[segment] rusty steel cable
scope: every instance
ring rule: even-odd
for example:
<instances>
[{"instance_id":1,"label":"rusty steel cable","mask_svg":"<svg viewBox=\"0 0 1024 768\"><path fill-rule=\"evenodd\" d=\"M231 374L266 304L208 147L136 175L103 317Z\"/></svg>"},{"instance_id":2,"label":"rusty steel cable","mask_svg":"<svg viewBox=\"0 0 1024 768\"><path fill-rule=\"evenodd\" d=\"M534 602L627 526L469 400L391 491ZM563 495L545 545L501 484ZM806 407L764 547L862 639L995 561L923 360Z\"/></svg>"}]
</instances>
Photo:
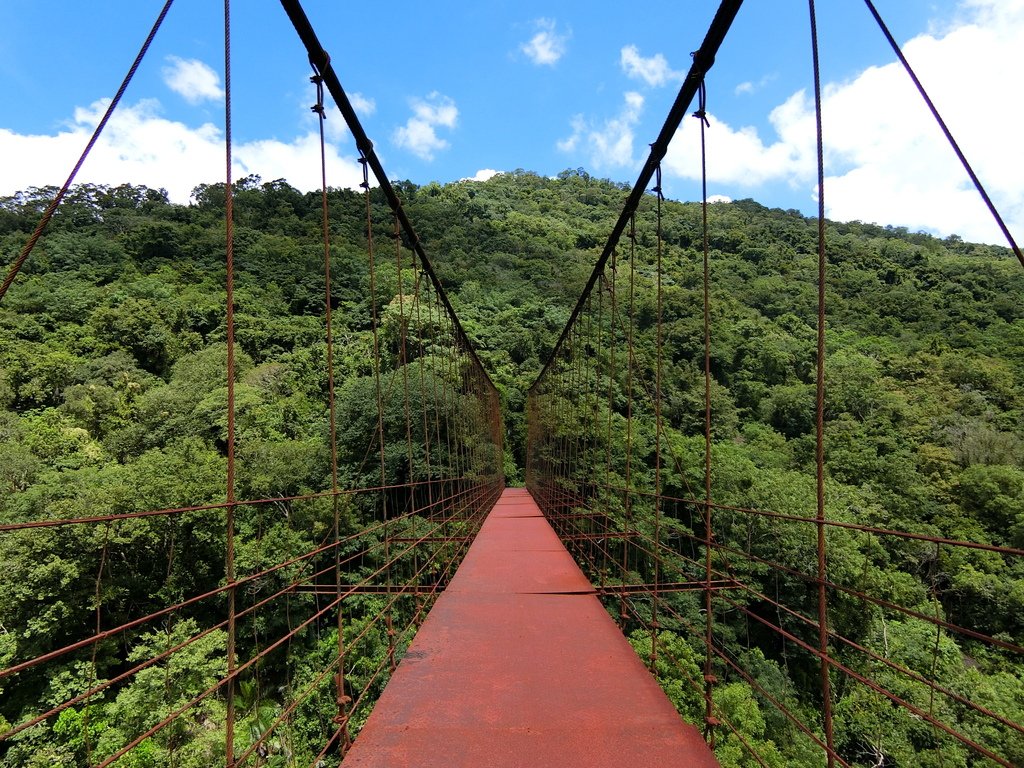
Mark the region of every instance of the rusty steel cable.
<instances>
[{"instance_id":1,"label":"rusty steel cable","mask_svg":"<svg viewBox=\"0 0 1024 768\"><path fill-rule=\"evenodd\" d=\"M909 540L946 545L996 553L1016 557L1024 557L1024 549L973 541L942 537L837 520L832 518L824 521L825 526ZM819 521L815 518L754 508L715 502L711 505L715 510L787 521L805 523L816 525ZM701 499L694 497L682 497L663 494L665 500L698 507L704 503ZM651 492L640 489L631 489L636 496L652 496ZM620 493L625 491L625 485L611 486Z\"/></svg>"},{"instance_id":2,"label":"rusty steel cable","mask_svg":"<svg viewBox=\"0 0 1024 768\"><path fill-rule=\"evenodd\" d=\"M928 687L932 693L939 693L948 697L986 717L1019 732L1024 734L1024 724L1018 724L944 686L908 668L882 656L861 644L842 635L833 629L828 627L830 637L907 677ZM812 628L818 630L817 622L773 598L736 579L733 575L720 572L714 574L727 578L729 586L749 593L756 598L775 607ZM930 623L935 625L937 630L944 628L938 616L932 616ZM698 540L698 537L683 533L683 535Z\"/></svg>"},{"instance_id":3,"label":"rusty steel cable","mask_svg":"<svg viewBox=\"0 0 1024 768\"><path fill-rule=\"evenodd\" d=\"M683 81L678 94L655 141L651 145L651 150L614 226L603 250L559 338L549 359L542 368L533 386L543 378L551 363L555 360L568 332L583 309L586 298L591 292L644 195L657 167L663 159L671 141L687 112L700 84L713 65L717 54L742 4L742 0L722 0L700 47L693 55L693 62Z\"/></svg>"},{"instance_id":4,"label":"rusty steel cable","mask_svg":"<svg viewBox=\"0 0 1024 768\"><path fill-rule=\"evenodd\" d=\"M226 619L149 659L30 720L17 725L4 733L2 738L7 739L28 728L124 680L198 641L218 629L227 628ZM95 646L100 641L145 622L171 614L201 600L224 593L226 586L213 591L165 608L158 612L108 631L99 633L76 645L63 648L23 664L0 671L0 677L12 675L91 644ZM238 587L254 582L282 569L303 562L336 546L332 544L311 551L238 580ZM253 605L238 613L238 618L242 618L294 590L304 582L325 574L330 570L326 569L299 578ZM349 593L354 593L359 585L349 585ZM350 555L345 562L351 562L357 555ZM359 534L372 533L372 529Z\"/></svg>"},{"instance_id":5,"label":"rusty steel cable","mask_svg":"<svg viewBox=\"0 0 1024 768\"><path fill-rule=\"evenodd\" d=\"M826 746L810 728L759 683L725 654L717 646L712 646L712 653L720 658L737 672L759 693L775 706L793 725L818 746L824 750ZM741 742L748 753L761 765L766 765L754 746L745 739L740 731L727 720L717 705L713 705L713 713L715 724L724 723ZM681 673L695 691L702 692L703 687L687 675L676 658L668 654L676 666L676 670ZM702 631L686 621L669 606L668 611L699 638ZM852 767L836 754L839 764L845 768ZM634 610L635 617L641 618Z\"/></svg>"},{"instance_id":6,"label":"rusty steel cable","mask_svg":"<svg viewBox=\"0 0 1024 768\"><path fill-rule=\"evenodd\" d=\"M104 768L122 757L148 738L154 735L168 726L184 713L228 683L230 678L226 676L165 718L100 764L95 768ZM234 671L235 676L250 668L300 632L341 604L342 600L355 592L352 591L335 599L294 628L255 655L236 667ZM368 578L381 575L387 567L386 563L378 567Z\"/></svg>"},{"instance_id":7,"label":"rusty steel cable","mask_svg":"<svg viewBox=\"0 0 1024 768\"><path fill-rule=\"evenodd\" d=\"M944 120L897 42L871 0L865 0L868 9L898 59L936 122L989 211L1008 244L1022 266L1024 266L1024 254L1009 230L1001 215Z\"/></svg>"},{"instance_id":8,"label":"rusty steel cable","mask_svg":"<svg viewBox=\"0 0 1024 768\"><path fill-rule=\"evenodd\" d=\"M83 692L78 692L49 712L16 725L3 736L8 738L80 704L97 695L127 684L133 677L218 631L227 634L227 672L219 681L106 758L100 765L111 765L201 701L218 694L225 700L224 741L226 765L236 765L252 754L254 745L240 745L236 727L241 715L234 697L236 684L254 674L258 697L261 679L255 666L274 653L287 652L297 634L320 626L329 614L336 611L339 648L332 660L341 673L335 676L339 701L345 698L345 656L342 600L360 593L359 585L342 578L344 569L373 559L362 585L383 579L397 588L390 604L411 594L417 597L416 607L397 632L404 638L417 625L430 601L448 580L502 486L499 464L502 430L496 390L480 363L402 210L394 215L413 244L414 310L407 307L400 239L396 236L401 335L397 360L386 385L382 379L382 351L376 339L377 399L381 402L400 386L402 390L408 475L402 482L389 481L383 461L380 485L341 489L338 471L330 251L325 150L321 143L321 191L328 392L331 462L330 490L261 499L238 499L236 486L234 386L235 382L233 200L231 129L231 12L229 0L224 1L225 113L225 224L227 368L227 469L224 502L47 520L39 519L2 524L0 534L94 525L113 526L136 520L222 513L225 521L225 582L218 587L104 628L104 601L95 599L96 628L91 635L0 671L0 676L12 679L21 672L86 648L95 659L100 644L211 599L227 598L227 617L101 681L95 669ZM332 523L323 541L307 552L273 564L266 563L259 543L256 573L235 573L236 512L260 504L286 504L330 498ZM290 606L284 609L289 618L287 632L262 645L254 618L273 609L276 599L288 602L307 585L316 584L333 572L333 599L325 604L317 598L314 613L292 623ZM415 325L426 475L414 467L408 347L414 313ZM388 506L381 518L348 535L341 530L340 501L367 497L369 493ZM259 591L258 582L274 573L288 574L282 587L251 605L243 605L242 587ZM251 629L255 656L236 659L246 633L242 621ZM321 74L314 68L322 140L323 100ZM340 726L327 741L348 740L347 718L343 710ZM392 541L394 527L405 522L415 537ZM293 692L288 684L289 713L301 702L304 689ZM94 592L102 588L107 558L101 555ZM384 441L383 408L378 409L377 447ZM425 328L421 311L425 299L430 314L437 313ZM320 670L320 680L331 674L330 667ZM394 668L394 649L385 664ZM356 705L366 704L366 696L360 693ZM383 542L373 539L387 528ZM169 550L168 571L175 551ZM265 529L257 522L257 537ZM394 493L394 506L385 498ZM370 311L377 312L377 296ZM372 244L372 222L367 232Z\"/></svg>"},{"instance_id":9,"label":"rusty steel cable","mask_svg":"<svg viewBox=\"0 0 1024 768\"><path fill-rule=\"evenodd\" d=\"M405 311L404 278L400 222L397 216L393 216L393 222L394 226L393 235L395 242L396 267L398 279L399 317L399 355L398 364L401 368L403 381L403 411L406 435L406 447L408 467L406 481L412 482L414 474L414 465L408 364L407 345L408 324ZM414 289L418 290L418 281ZM416 497L411 497L414 504Z\"/></svg>"},{"instance_id":10,"label":"rusty steel cable","mask_svg":"<svg viewBox=\"0 0 1024 768\"><path fill-rule=\"evenodd\" d=\"M177 646L141 664L116 678L66 702L53 710L27 723L20 724L3 736L7 738L59 712L120 681L178 650L183 648L214 630L227 626L224 621ZM93 644L122 630L137 625L141 622L170 613L206 597L224 592L228 587L222 587L206 595L202 595L166 609L125 626L109 630L86 641L39 658L27 663L3 671L5 675L15 673L41 662L50 660L61 653L70 651L92 642ZM273 599L292 591L302 581L315 578L332 570L328 568L294 582L257 604L239 613L238 617L242 617L269 603ZM263 577L268 574L330 548L330 545L277 565L238 581L237 586ZM350 588L346 595L354 594L356 589Z\"/></svg>"},{"instance_id":11,"label":"rusty steel cable","mask_svg":"<svg viewBox=\"0 0 1024 768\"><path fill-rule=\"evenodd\" d=\"M84 163L120 102L170 9L174 0L166 0L120 86L104 112L79 158L58 192L48 205L32 233L9 268L6 276L0 287L0 303L3 300L71 186Z\"/></svg>"},{"instance_id":12,"label":"rusty steel cable","mask_svg":"<svg viewBox=\"0 0 1024 768\"><path fill-rule=\"evenodd\" d=\"M0 525L0 533L6 533L34 529L93 524L112 521L171 516L197 512L222 510L227 506L225 502L182 507L142 510L135 512L73 518L24 521ZM239 507L330 498L334 496L343 497L375 492L381 492L411 487L435 485L450 482L452 478L443 477L407 483L390 484L385 486L369 486L322 492L235 500L235 506Z\"/></svg>"},{"instance_id":13,"label":"rusty steel cable","mask_svg":"<svg viewBox=\"0 0 1024 768\"><path fill-rule=\"evenodd\" d=\"M818 212L817 223L817 309L816 332L815 429L816 535L818 620L820 661L820 678L823 722L827 751L828 768L833 768L835 755L828 627L828 597L826 588L827 566L826 536L824 428L826 349L825 341L827 260L826 252L824 151L818 34L814 0L808 0L809 9L815 108Z\"/></svg>"},{"instance_id":14,"label":"rusty steel cable","mask_svg":"<svg viewBox=\"0 0 1024 768\"><path fill-rule=\"evenodd\" d=\"M160 618L209 598L223 594L228 590L228 586L223 586L164 608L158 611L104 631L67 646L7 668L0 671L0 679L13 675L72 652L115 636L155 619ZM295 565L331 550L336 545L329 543L238 580L236 586L245 586L285 568ZM345 544L366 535L374 536L383 523L378 524L342 539ZM350 555L342 564L350 562L358 555ZM313 578L326 572L326 570L307 577ZM282 591L272 597L283 595Z\"/></svg>"},{"instance_id":15,"label":"rusty steel cable","mask_svg":"<svg viewBox=\"0 0 1024 768\"><path fill-rule=\"evenodd\" d=\"M846 594L850 596L931 624L940 626L946 629L969 638L1015 653L1024 655L1024 646L989 635L933 616L866 593L862 591L840 585L826 579L823 583L826 588ZM817 584L818 579L797 569L720 544L715 544L716 548L796 577L809 583Z\"/></svg>"},{"instance_id":16,"label":"rusty steel cable","mask_svg":"<svg viewBox=\"0 0 1024 768\"><path fill-rule=\"evenodd\" d=\"M231 0L223 0L224 19L225 139L225 215L226 307L225 316L227 353L226 360L227 395L226 484L225 524L226 530L225 572L227 585L227 645L226 654L228 674L225 679L226 716L225 757L227 768L234 766L235 688L236 642L237 638L235 570L235 469L236 410L235 398L234 253L233 172L232 129L231 28Z\"/></svg>"},{"instance_id":17,"label":"rusty steel cable","mask_svg":"<svg viewBox=\"0 0 1024 768\"><path fill-rule=\"evenodd\" d=\"M95 610L95 631L98 636L102 631L102 594L103 572L106 567L109 550L111 523L107 522L104 526L103 540L95 584L94 596ZM83 710L83 722L84 722L86 762L91 762L92 747L90 733L88 726L90 713L91 696L85 698L85 706ZM97 678L97 662L98 644L92 645L87 688L93 687Z\"/></svg>"},{"instance_id":18,"label":"rusty steel cable","mask_svg":"<svg viewBox=\"0 0 1024 768\"><path fill-rule=\"evenodd\" d=\"M360 159L363 179L360 186L363 190L365 205L366 247L369 272L369 297L373 356L372 363L377 413L377 429L380 481L382 485L387 482L386 471L384 419L384 410L381 386L381 359L379 333L382 310L378 313L377 304L377 291L376 260L370 185L368 171L368 160L363 155ZM385 559L390 562L390 532L388 508L388 494L382 494L380 498L381 502L381 516L385 526L383 531ZM389 656L393 659L394 651L390 614L387 618L388 628ZM386 573L387 584L390 586L392 576L390 564ZM345 697L339 693L339 701Z\"/></svg>"},{"instance_id":19,"label":"rusty steel cable","mask_svg":"<svg viewBox=\"0 0 1024 768\"><path fill-rule=\"evenodd\" d=\"M972 751L1008 765L991 747L954 722L941 722L944 700L1015 734L1024 730L1009 717L957 691L936 673L940 639L946 632L988 645L999 652L1023 654L1024 646L944 617L934 584L928 611L887 599L863 584L858 589L828 576L829 531L855 531L893 546L903 541L1021 558L1024 550L982 540L966 541L935 535L931 525L907 531L836 518L825 508L825 353L827 261L823 211L819 211L814 493L793 509L772 510L719 502L712 495L710 274L706 190L700 213L703 231L704 399L704 492L698 496L689 486L686 463L669 442L662 446L685 494L666 493L657 477L666 420L656 417L654 427L633 421L632 414L656 415L663 387L657 366L661 344L637 350L635 304L617 313L614 302L607 316L602 294L617 276L598 268L593 291L583 292L554 352L528 394L528 487L568 548L597 585L594 591L618 609L620 624L650 629L652 657L658 645L655 632L681 617L665 594L703 586L703 628L689 627L703 643L705 718L709 739L721 723L712 695L716 668L741 679L821 749L828 765L849 765L850 755L842 756L832 725L832 685L866 685L912 718L920 718L942 738L953 737ZM740 664L714 630L715 610L738 616L747 625L762 626L800 654L806 650L817 668L820 692L816 717L791 710ZM829 605L838 595L864 602L874 610L893 612L933 627L929 664L919 669L889 657L830 622ZM786 594L771 596L750 568L769 574L783 574L811 587L799 603ZM820 191L824 185L820 82L814 2L810 2L812 48L816 87ZM806 569L786 555L777 524L808 532ZM625 390L622 456L612 456L615 386ZM850 653L902 680L901 687L881 686L859 667L851 667ZM635 212L630 212L628 242L632 251L630 289L638 290ZM655 301L658 265L644 262L644 279ZM607 376L607 413L589 403ZM751 536L759 519L777 533L765 542ZM903 685L921 686L923 705L901 694ZM780 616L775 624L750 607L758 603ZM747 548L733 544L732 534L741 535L747 519ZM657 575L643 583L630 583L647 567ZM695 115L705 127L705 94ZM664 542L658 531L670 519L673 527ZM623 515L638 512L641 524L634 526ZM702 177L706 180L706 145L702 152ZM656 325L656 312L646 308L650 325ZM625 356L623 369L615 370L614 359ZM761 550L774 539L777 552ZM633 452L643 444L644 458ZM716 536L715 527L731 533ZM702 511L703 531L696 528Z\"/></svg>"},{"instance_id":20,"label":"rusty steel cable","mask_svg":"<svg viewBox=\"0 0 1024 768\"><path fill-rule=\"evenodd\" d=\"M935 617L868 594L864 591L838 584L826 579L824 583L826 587L907 615L972 638L1014 652L1024 654L1024 647ZM818 577L781 563L754 555L718 542L712 542L713 548L759 564L767 566L776 571L781 571L810 583L817 583ZM684 537L698 539L695 535L683 533ZM816 522L804 518L804 522Z\"/></svg>"},{"instance_id":21,"label":"rusty steel cable","mask_svg":"<svg viewBox=\"0 0 1024 768\"><path fill-rule=\"evenodd\" d=\"M769 768L769 766L743 734L717 707L714 711L716 718L716 724L719 722L725 725L737 738L747 753L763 768ZM678 659L666 648L662 655L670 660L672 666L689 685L694 691L702 691L702 686L687 673ZM634 606L629 606L635 617L640 618Z\"/></svg>"},{"instance_id":22,"label":"rusty steel cable","mask_svg":"<svg viewBox=\"0 0 1024 768\"><path fill-rule=\"evenodd\" d=\"M337 731L327 741L312 763L311 768L317 765L328 753L339 736L339 732ZM417 608L406 629L412 629L417 625L425 611L425 603ZM464 549L456 553L445 562L445 573L449 573L453 565L461 559ZM439 590L440 580L430 588L428 600L434 598ZM355 710L361 703L361 699L365 694L366 688L353 699L352 705ZM371 678L371 683L376 678L382 668L379 664ZM343 737L347 740L348 736L347 731Z\"/></svg>"},{"instance_id":23,"label":"rusty steel cable","mask_svg":"<svg viewBox=\"0 0 1024 768\"><path fill-rule=\"evenodd\" d=\"M853 669L834 657L829 657L830 666L852 678L866 687L890 700L895 705L906 710L915 716L942 730L976 752L1007 768L1016 768L1013 764L967 736L957 731L953 727L930 716L926 712ZM773 632L785 637L808 653L820 658L821 650L804 641L784 628L772 623L765 618L723 595L722 599L729 603L733 608L746 614L767 627Z\"/></svg>"},{"instance_id":24,"label":"rusty steel cable","mask_svg":"<svg viewBox=\"0 0 1024 768\"><path fill-rule=\"evenodd\" d=\"M713 689L717 679L713 672L712 640L714 616L711 585L712 570L712 448L711 359L710 288L707 171L706 130L709 124L707 113L707 84L702 81L698 91L698 109L693 116L698 119L700 128L701 195L703 359L704 405L704 516L704 554L705 576L708 585L704 592L705 630L704 688L705 708L705 737L711 747L715 748L715 733L712 718L712 711L714 704Z\"/></svg>"},{"instance_id":25,"label":"rusty steel cable","mask_svg":"<svg viewBox=\"0 0 1024 768\"><path fill-rule=\"evenodd\" d=\"M243 761L253 754L277 727L307 698L323 683L329 673L342 662L343 656L340 654L319 671L311 683L290 702L267 728L253 740L252 744L237 757L238 761ZM385 622L391 615L391 610L403 594L400 590L393 594L391 598L379 612L370 621L365 623L358 633L351 640L351 646L355 647L384 616ZM362 691L352 698L351 707L353 711L357 709L372 684L381 673L386 664L380 663L376 668ZM423 565L423 570L439 554L440 548ZM339 736L335 735L329 739L325 749ZM450 568L451 561L447 561L445 568ZM382 570L388 566L380 566Z\"/></svg>"},{"instance_id":26,"label":"rusty steel cable","mask_svg":"<svg viewBox=\"0 0 1024 768\"><path fill-rule=\"evenodd\" d=\"M477 368L482 372L489 385L493 386L469 338L460 322L423 246L396 193L354 109L331 64L330 56L322 46L299 0L281 0L281 4L307 51L311 61L324 78L324 83L351 132L361 156L365 158L388 204L399 219L410 246L419 258L421 267L428 277L454 327L456 337Z\"/></svg>"},{"instance_id":27,"label":"rusty steel cable","mask_svg":"<svg viewBox=\"0 0 1024 768\"><path fill-rule=\"evenodd\" d=\"M634 424L634 387L636 363L633 355L636 311L635 307L636 245L636 211L630 214L628 236L629 241L628 270L628 307L627 311L628 323L626 331L626 389L627 393L626 412L626 444L624 489L624 526L631 529L634 525L631 489L632 485L633 436ZM627 541L624 547L624 570L629 571L630 554L636 554L631 551L631 542Z\"/></svg>"},{"instance_id":28,"label":"rusty steel cable","mask_svg":"<svg viewBox=\"0 0 1024 768\"><path fill-rule=\"evenodd\" d=\"M882 663L913 680L929 687L932 691L948 696L959 703L1018 732L1024 731L1021 726L994 712L910 670L882 657L859 644L830 630L830 636ZM754 679L719 649L712 646L713 652L727 663L763 695L767 698L795 724L809 736L817 741L812 731L784 706L776 700ZM751 591L754 595L767 602L777 604L788 613L811 626L817 626L812 620L775 601L768 596L751 589L747 584L736 584L739 588ZM1000 762L998 756L993 757L992 753L963 735L938 723L932 723L935 727L945 731L970 747ZM698 636L702 634L671 608L665 608L668 612L688 626ZM787 638L808 650L814 652L815 648L787 632ZM748 614L753 618L761 620L742 605L728 600L736 609ZM848 764L833 751L833 757L842 765ZM890 693L882 689L881 693L890 697ZM824 750L827 745L818 741ZM849 672L841 666L842 671Z\"/></svg>"},{"instance_id":29,"label":"rusty steel cable","mask_svg":"<svg viewBox=\"0 0 1024 768\"><path fill-rule=\"evenodd\" d=\"M656 284L656 311L655 322L656 330L654 400L655 441L654 456L654 544L656 553L653 559L654 576L653 581L655 585L651 594L651 644L650 663L653 670L657 661L657 641L659 593L656 585L660 582L662 563L659 550L661 537L662 489L662 449L663 427L662 411L663 393L663 347L664 335L663 326L664 304L663 277L663 253L664 249L663 226L663 209L664 197L662 183L662 167L660 163L655 168L656 183L653 190L656 196L656 260L655 264Z\"/></svg>"},{"instance_id":30,"label":"rusty steel cable","mask_svg":"<svg viewBox=\"0 0 1024 768\"><path fill-rule=\"evenodd\" d=\"M321 233L323 246L324 274L326 354L332 501L332 523L334 538L334 562L335 592L337 599L341 601L343 579L341 551L340 517L335 377L334 358L330 223L327 179L324 90L323 79L315 63L310 60L314 73L309 79L315 85L316 101L311 110L316 114L318 123L321 179ZM337 648L336 662L340 672L335 676L336 690L336 702L339 708L338 719L346 718L344 683L345 655L344 614L339 602L336 618Z\"/></svg>"}]
</instances>

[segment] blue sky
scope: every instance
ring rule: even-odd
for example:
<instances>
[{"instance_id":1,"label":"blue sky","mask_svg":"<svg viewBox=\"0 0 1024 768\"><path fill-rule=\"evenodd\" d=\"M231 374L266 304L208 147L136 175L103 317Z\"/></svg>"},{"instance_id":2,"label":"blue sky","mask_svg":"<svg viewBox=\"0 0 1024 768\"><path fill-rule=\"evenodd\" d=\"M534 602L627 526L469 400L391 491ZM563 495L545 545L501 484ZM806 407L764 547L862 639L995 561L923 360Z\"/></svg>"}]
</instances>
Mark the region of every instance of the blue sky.
<instances>
[{"instance_id":1,"label":"blue sky","mask_svg":"<svg viewBox=\"0 0 1024 768\"><path fill-rule=\"evenodd\" d=\"M601 177L632 182L718 4L712 0L650 0L642 4L512 1L351 3L308 0L304 4L392 179L447 182L521 168L548 175L579 166ZM825 100L827 214L999 243L998 236L914 94L861 0L827 0L818 3ZM51 0L45 5L10 2L0 3L0 194L63 181L163 3L158 0ZM816 211L809 33L806 0L747 0L708 78L710 193L725 199L752 197L767 205ZM1024 49L1024 0L875 0L1019 239L1024 237L1024 154L1018 135L1024 120L1020 51ZM114 120L78 180L113 184L125 181L167 188L175 201L187 202L191 187L223 177L223 68L221 2L177 0ZM316 189L319 175L308 61L281 7L272 0L243 0L234 4L233 77L235 173L287 179L300 189ZM665 185L670 198L694 199L699 192L695 119L676 136L665 163ZM359 180L353 144L336 112L328 118L330 153L329 185L348 186Z\"/></svg>"}]
</instances>

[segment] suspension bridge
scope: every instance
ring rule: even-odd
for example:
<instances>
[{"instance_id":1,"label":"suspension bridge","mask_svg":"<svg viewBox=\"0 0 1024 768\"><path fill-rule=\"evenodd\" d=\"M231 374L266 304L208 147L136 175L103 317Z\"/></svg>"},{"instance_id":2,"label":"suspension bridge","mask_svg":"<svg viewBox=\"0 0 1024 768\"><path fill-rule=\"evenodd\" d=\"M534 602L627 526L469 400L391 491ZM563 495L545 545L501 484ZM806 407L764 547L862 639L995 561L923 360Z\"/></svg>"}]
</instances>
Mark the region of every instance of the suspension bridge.
<instances>
[{"instance_id":1,"label":"suspension bridge","mask_svg":"<svg viewBox=\"0 0 1024 768\"><path fill-rule=\"evenodd\" d=\"M370 407L343 424L337 408L330 206L325 164L322 189L324 371L331 485L314 494L238 499L236 486L238 432L230 111L230 3L225 3L226 162L225 475L223 502L75 517L44 516L0 524L0 535L45 559L47 548L78 549L86 564L67 590L88 605L88 620L71 623L40 652L14 654L0 673L5 698L38 697L52 671L73 660L82 674L0 734L0 755L41 726L78 718L83 765L144 765L155 743L173 760L210 731L219 739L208 753L227 766L296 765L288 747L298 715L318 725L319 750L309 764L362 766L717 765L714 750L727 740L737 745L746 766L782 764L743 734L724 689L739 680L782 717L787 739L800 740L828 766L865 765L835 729L836 688L862 688L865 701L892 717L912 717L936 743L965 746L974 764L1012 766L1016 758L997 745L1024 738L1024 726L988 702L971 700L936 673L941 636L966 637L991 657L1020 664L1021 641L947 620L934 593L931 613L830 567L831 544L841 539L928 552L936 559L967 550L1018 563L1024 550L829 517L826 501L825 348L827 258L814 2L809 2L818 107L819 212L814 499L793 509L744 508L715 502L707 202L703 208L703 459L701 487L690 488L691 473L664 430L662 159L683 118L703 115L705 78L742 2L722 2L576 305L528 397L527 488L504 488L501 400L299 1L281 2L309 54L323 141L324 92L330 92L361 154L372 333ZM916 665L894 660L856 634L848 616L874 612L919 625L935 636L933 650ZM120 729L116 744L88 722L95 704L145 679L164 686L166 707ZM78 164L8 269L0 300L13 285L163 22L168 0ZM654 349L638 348L637 241L642 236L655 242ZM785 656L816 694L810 709L743 660L742 645ZM184 587L155 609L149 596L113 594L105 587L115 569L159 572ZM263 534L282 508L316 532L316 546L287 556ZM870 0L866 4L920 91L1023 265L1024 258ZM214 674L185 685L182 662L216 639L222 656ZM348 464L338 451L340 427L365 431L365 453ZM159 563L136 543L153 534L176 543ZM186 578L198 563L174 550L218 561L216 579ZM385 261L398 278L395 295L382 295L377 272ZM764 585L781 574L798 589L771 595ZM389 220L376 221L372 193L386 201ZM211 543L195 535L204 524L216 530ZM656 676L682 682L667 694ZM736 616L748 628L743 644L736 636ZM782 551L782 539L800 550L796 559ZM145 639L147 653L124 653Z\"/></svg>"}]
</instances>

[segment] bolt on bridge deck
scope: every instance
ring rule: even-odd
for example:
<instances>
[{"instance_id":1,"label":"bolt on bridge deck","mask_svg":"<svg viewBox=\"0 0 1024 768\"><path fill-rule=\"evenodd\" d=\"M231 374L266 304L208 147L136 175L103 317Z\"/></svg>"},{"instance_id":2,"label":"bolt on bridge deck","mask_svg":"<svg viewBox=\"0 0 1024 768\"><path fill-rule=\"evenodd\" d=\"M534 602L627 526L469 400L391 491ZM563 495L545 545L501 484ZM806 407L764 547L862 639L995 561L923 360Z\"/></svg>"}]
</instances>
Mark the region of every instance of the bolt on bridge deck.
<instances>
[{"instance_id":1,"label":"bolt on bridge deck","mask_svg":"<svg viewBox=\"0 0 1024 768\"><path fill-rule=\"evenodd\" d=\"M346 768L368 766L520 767L533 766L718 766L697 730L684 722L595 596L594 591L525 489L507 489L488 517L453 580L429 614L343 763Z\"/></svg>"}]
</instances>

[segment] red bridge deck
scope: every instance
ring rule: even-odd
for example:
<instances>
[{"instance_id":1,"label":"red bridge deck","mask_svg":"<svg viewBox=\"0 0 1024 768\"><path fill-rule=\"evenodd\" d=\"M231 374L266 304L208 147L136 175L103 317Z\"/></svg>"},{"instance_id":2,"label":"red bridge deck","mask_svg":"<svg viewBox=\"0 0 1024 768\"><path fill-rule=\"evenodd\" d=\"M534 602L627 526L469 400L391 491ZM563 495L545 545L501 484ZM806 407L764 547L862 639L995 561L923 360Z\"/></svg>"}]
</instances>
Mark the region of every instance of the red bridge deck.
<instances>
[{"instance_id":1,"label":"red bridge deck","mask_svg":"<svg viewBox=\"0 0 1024 768\"><path fill-rule=\"evenodd\" d=\"M438 599L342 765L347 766L519 767L556 766L718 766L696 729L685 724L602 606L591 587L529 495L524 489L507 489L493 509L446 592Z\"/></svg>"}]
</instances>

